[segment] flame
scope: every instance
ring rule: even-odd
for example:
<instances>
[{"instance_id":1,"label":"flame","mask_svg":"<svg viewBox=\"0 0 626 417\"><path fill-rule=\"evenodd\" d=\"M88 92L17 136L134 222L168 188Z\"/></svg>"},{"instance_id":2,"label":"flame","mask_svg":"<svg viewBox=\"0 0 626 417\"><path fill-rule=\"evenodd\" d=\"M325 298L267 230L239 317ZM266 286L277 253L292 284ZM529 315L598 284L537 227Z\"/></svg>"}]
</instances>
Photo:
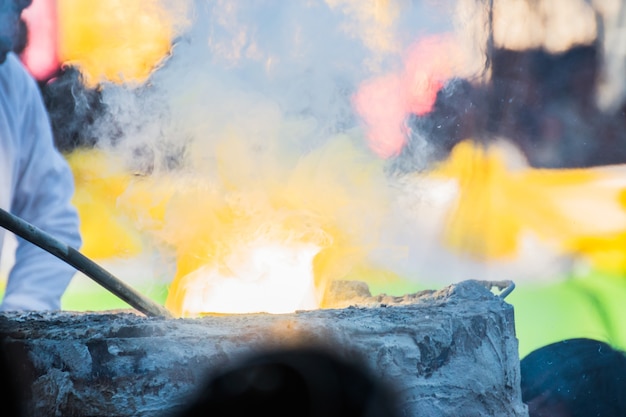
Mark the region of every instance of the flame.
<instances>
[{"instance_id":1,"label":"flame","mask_svg":"<svg viewBox=\"0 0 626 417\"><path fill-rule=\"evenodd\" d=\"M321 249L313 244L259 241L240 247L226 260L227 268L218 268L205 265L177 280L170 289L167 305L178 312L181 316L192 317L211 312L230 313L253 313L262 312L278 314L319 308L319 303L314 284L313 269L313 258Z\"/></svg>"},{"instance_id":2,"label":"flame","mask_svg":"<svg viewBox=\"0 0 626 417\"><path fill-rule=\"evenodd\" d=\"M237 137L230 137L218 148L215 175L167 174L144 177L133 176L117 161L96 150L74 152L68 157L76 179L76 201L86 241L83 253L97 257L127 255L141 248L141 239L148 239L176 255L176 273L169 290L166 306L177 317L194 317L204 313L285 312L319 307L326 284L332 280L345 278L354 270L366 264L367 252L375 242L387 207L386 184L381 163L354 146L354 138L337 137L326 146L296 159L292 165L265 162L260 164L258 150L248 150ZM237 167L227 161L239 160Z\"/></svg>"},{"instance_id":3,"label":"flame","mask_svg":"<svg viewBox=\"0 0 626 417\"><path fill-rule=\"evenodd\" d=\"M364 82L354 96L354 105L357 112L363 119L368 128L367 137L370 148L383 159L398 155L406 143L406 133L403 127L408 115L412 113L419 115L429 112L432 108L439 90L445 81L458 73L461 66L462 58L458 43L451 34L426 37L417 42L408 49L405 56L404 66L401 71L387 74Z\"/></svg>"},{"instance_id":4,"label":"flame","mask_svg":"<svg viewBox=\"0 0 626 417\"><path fill-rule=\"evenodd\" d=\"M177 28L184 20L185 10L166 10L158 0L140 0L134 1L112 0L101 0L93 2L87 2L79 0L57 0L58 26L58 42L59 60L64 63L79 66L87 84L92 86L104 81L142 83L168 54Z\"/></svg>"}]
</instances>

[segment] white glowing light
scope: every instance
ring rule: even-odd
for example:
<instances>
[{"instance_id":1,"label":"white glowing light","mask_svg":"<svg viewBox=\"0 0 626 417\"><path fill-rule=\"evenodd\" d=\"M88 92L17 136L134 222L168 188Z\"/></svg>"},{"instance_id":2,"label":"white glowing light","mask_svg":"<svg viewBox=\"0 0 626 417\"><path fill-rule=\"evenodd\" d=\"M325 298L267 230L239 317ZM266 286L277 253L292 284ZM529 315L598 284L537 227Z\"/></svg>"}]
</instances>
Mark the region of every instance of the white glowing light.
<instances>
[{"instance_id":1,"label":"white glowing light","mask_svg":"<svg viewBox=\"0 0 626 417\"><path fill-rule=\"evenodd\" d=\"M182 308L184 316L189 317L197 316L203 313L257 313L261 312L277 314L293 312L297 310L311 310L319 307L315 292L312 263L314 257L321 248L311 244L300 244L290 245L275 243L256 243L240 250L228 259L227 268L218 268L210 266L203 266L185 277L185 296Z\"/></svg>"}]
</instances>

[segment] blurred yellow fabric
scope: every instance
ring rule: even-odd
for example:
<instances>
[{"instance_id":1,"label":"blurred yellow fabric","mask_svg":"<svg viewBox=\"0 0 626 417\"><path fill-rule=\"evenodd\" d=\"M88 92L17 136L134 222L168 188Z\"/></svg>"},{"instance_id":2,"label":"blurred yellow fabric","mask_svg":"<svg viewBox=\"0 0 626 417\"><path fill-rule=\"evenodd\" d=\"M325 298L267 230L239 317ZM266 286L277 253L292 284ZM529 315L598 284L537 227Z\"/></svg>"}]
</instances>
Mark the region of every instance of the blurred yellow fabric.
<instances>
[{"instance_id":1,"label":"blurred yellow fabric","mask_svg":"<svg viewBox=\"0 0 626 417\"><path fill-rule=\"evenodd\" d=\"M622 203L624 190L626 186L626 169L621 167L580 169L534 169L524 165L511 166L507 148L496 145L484 146L467 141L456 146L448 159L429 175L435 178L455 178L458 182L458 197L450 212L444 238L451 247L478 258L487 260L516 257L522 233L531 233L559 251L578 253L588 257L597 268L614 270L626 266L626 212Z\"/></svg>"}]
</instances>

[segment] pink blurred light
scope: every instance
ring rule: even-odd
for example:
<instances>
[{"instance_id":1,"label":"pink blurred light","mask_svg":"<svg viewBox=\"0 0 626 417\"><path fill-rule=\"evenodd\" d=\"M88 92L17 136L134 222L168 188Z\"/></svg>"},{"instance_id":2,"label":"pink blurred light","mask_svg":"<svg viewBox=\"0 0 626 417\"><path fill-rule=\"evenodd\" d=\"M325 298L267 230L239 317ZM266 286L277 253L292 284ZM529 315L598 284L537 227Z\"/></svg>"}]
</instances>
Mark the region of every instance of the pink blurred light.
<instances>
[{"instance_id":1,"label":"pink blurred light","mask_svg":"<svg viewBox=\"0 0 626 417\"><path fill-rule=\"evenodd\" d=\"M367 81L362 84L353 98L353 104L367 126L367 138L370 148L379 156L386 159L397 155L401 152L407 141L404 123L409 114L424 115L432 110L438 92L447 80L453 76L461 63L461 55L453 37L446 35L437 35L421 39L406 51L403 70Z\"/></svg>"},{"instance_id":2,"label":"pink blurred light","mask_svg":"<svg viewBox=\"0 0 626 417\"><path fill-rule=\"evenodd\" d=\"M402 77L396 73L377 78L362 84L354 99L354 104L357 111L365 121L368 126L367 138L369 147L378 155L383 158L388 158L399 154L405 144L406 139L402 128L407 111L405 92Z\"/></svg>"},{"instance_id":3,"label":"pink blurred light","mask_svg":"<svg viewBox=\"0 0 626 417\"><path fill-rule=\"evenodd\" d=\"M56 73L59 66L57 51L57 27L56 0L33 0L31 5L23 11L22 16L28 27L28 44L20 58L33 77L41 81L47 80Z\"/></svg>"}]
</instances>

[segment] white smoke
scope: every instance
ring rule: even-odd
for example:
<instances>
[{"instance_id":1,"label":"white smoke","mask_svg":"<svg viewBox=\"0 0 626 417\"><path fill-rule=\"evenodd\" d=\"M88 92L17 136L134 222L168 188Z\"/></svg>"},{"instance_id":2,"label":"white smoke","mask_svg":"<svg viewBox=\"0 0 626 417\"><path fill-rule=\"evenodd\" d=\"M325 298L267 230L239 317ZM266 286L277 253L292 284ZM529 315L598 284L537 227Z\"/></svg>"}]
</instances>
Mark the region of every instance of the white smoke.
<instances>
[{"instance_id":1,"label":"white smoke","mask_svg":"<svg viewBox=\"0 0 626 417\"><path fill-rule=\"evenodd\" d=\"M99 124L100 147L125 155L137 171L159 173L174 169L201 172L209 177L215 174L216 153L235 138L258 155L254 169L244 166L242 161L232 160L233 169L252 176L261 167L277 162L286 166L296 164L301 156L345 134L365 148L360 122L350 100L362 81L401 67L403 52L419 37L459 29L454 1L435 2L400 0L330 0L284 1L258 0L197 0L188 5L190 25L175 39L171 55L142 86L104 85L102 97L110 112ZM374 261L407 277L446 283L467 278L485 278L485 265L471 260L464 260L448 252L438 241L443 213L449 209L450 198L432 200L432 190L400 188L397 193L417 193L409 213L400 205L401 214L384 220L385 231L371 255ZM501 269L492 269L499 279L521 274L516 266L506 265ZM367 214L367 207L360 207L355 213Z\"/></svg>"},{"instance_id":2,"label":"white smoke","mask_svg":"<svg viewBox=\"0 0 626 417\"><path fill-rule=\"evenodd\" d=\"M234 128L255 145L277 135L280 142L290 142L305 152L325 142L330 136L360 127L349 100L362 81L401 64L401 54L416 38L425 34L450 30L452 23L444 18L448 9L440 4L427 9L423 2L383 1L316 0L303 2L196 0L188 7L191 25L177 38L171 55L145 85L137 88L110 86L104 88L104 100L111 110L111 118L102 124L100 137L107 138L126 148L152 147L148 153L158 155L164 152L159 142L178 143L210 143L222 137L225 130ZM110 129L112 125L118 126L114 133Z\"/></svg>"}]
</instances>

